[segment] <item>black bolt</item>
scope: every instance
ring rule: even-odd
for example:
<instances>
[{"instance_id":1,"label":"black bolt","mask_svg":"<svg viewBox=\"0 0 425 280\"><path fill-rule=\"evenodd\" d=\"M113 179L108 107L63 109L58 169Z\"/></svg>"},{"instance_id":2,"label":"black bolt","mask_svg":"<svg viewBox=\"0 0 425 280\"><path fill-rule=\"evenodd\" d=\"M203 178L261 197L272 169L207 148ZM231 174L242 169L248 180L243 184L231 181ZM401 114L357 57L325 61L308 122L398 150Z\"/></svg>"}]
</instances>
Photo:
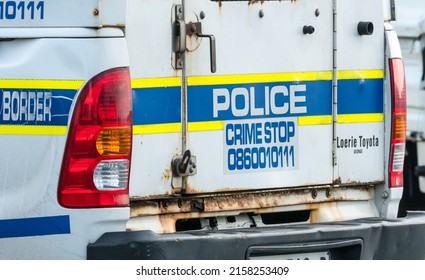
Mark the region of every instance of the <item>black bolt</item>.
<instances>
[{"instance_id":1,"label":"black bolt","mask_svg":"<svg viewBox=\"0 0 425 280\"><path fill-rule=\"evenodd\" d=\"M262 18L264 17L264 12L265 11L261 10L259 12L259 17Z\"/></svg>"}]
</instances>

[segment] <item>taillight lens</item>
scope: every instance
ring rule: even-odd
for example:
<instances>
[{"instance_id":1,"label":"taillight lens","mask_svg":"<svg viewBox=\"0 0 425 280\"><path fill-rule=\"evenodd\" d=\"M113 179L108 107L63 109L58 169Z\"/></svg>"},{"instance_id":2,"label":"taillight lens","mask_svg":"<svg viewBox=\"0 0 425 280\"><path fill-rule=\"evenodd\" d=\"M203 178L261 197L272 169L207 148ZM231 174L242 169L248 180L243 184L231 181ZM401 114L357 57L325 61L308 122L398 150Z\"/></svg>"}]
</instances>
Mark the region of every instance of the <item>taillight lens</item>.
<instances>
[{"instance_id":1,"label":"taillight lens","mask_svg":"<svg viewBox=\"0 0 425 280\"><path fill-rule=\"evenodd\" d=\"M68 136L66 148L62 166L58 196L60 204L65 207L74 208L116 207L129 205L129 194L128 187L131 157L132 129L132 110L130 76L128 68L118 68L101 73L88 82L81 92L76 105Z\"/></svg>"},{"instance_id":2,"label":"taillight lens","mask_svg":"<svg viewBox=\"0 0 425 280\"><path fill-rule=\"evenodd\" d=\"M390 187L403 187L403 174L405 150L406 134L406 90L404 66L402 59L390 59L389 63L391 79L392 105L392 120L391 143L391 149L389 170L390 180Z\"/></svg>"}]
</instances>

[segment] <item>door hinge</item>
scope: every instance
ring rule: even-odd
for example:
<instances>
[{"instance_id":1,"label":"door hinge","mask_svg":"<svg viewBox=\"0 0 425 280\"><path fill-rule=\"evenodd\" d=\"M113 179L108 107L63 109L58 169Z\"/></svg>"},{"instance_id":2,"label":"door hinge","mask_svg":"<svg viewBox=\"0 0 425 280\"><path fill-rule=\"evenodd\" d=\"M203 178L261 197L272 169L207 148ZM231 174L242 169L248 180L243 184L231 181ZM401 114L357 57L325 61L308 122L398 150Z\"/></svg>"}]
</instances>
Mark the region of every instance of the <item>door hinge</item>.
<instances>
[{"instance_id":1,"label":"door hinge","mask_svg":"<svg viewBox=\"0 0 425 280\"><path fill-rule=\"evenodd\" d=\"M183 63L184 55L186 51L186 42L187 36L195 36L203 38L208 38L210 45L210 69L212 73L216 73L216 43L215 36L210 34L204 34L202 30L202 22L193 22L186 24L184 20L183 7L180 5L176 5L174 9L175 14L174 18L175 18L173 25L173 57L174 63L173 67L176 69L183 69Z\"/></svg>"}]
</instances>

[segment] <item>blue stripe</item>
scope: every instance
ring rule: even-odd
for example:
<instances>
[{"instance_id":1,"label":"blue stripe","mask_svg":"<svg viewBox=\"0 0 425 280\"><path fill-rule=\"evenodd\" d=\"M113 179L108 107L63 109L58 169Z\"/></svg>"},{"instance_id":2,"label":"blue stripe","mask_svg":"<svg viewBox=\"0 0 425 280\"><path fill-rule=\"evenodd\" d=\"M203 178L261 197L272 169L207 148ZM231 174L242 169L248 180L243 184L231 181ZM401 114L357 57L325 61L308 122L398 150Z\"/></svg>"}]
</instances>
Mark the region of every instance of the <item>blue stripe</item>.
<instances>
[{"instance_id":1,"label":"blue stripe","mask_svg":"<svg viewBox=\"0 0 425 280\"><path fill-rule=\"evenodd\" d=\"M4 105L0 109L0 125L40 125L63 126L67 125L71 107L74 98L77 92L76 90L36 90L26 89L22 90L18 89L0 89L0 101Z\"/></svg>"},{"instance_id":2,"label":"blue stripe","mask_svg":"<svg viewBox=\"0 0 425 280\"><path fill-rule=\"evenodd\" d=\"M367 79L363 80L338 80L338 114L355 114L378 113L383 113L384 107L383 86L383 79Z\"/></svg>"},{"instance_id":3,"label":"blue stripe","mask_svg":"<svg viewBox=\"0 0 425 280\"><path fill-rule=\"evenodd\" d=\"M196 122L242 119L286 117L332 115L332 82L328 80L322 81L285 82L224 85L188 86L188 122ZM214 118L213 111L213 89L226 89L231 93L233 89L242 87L249 90L253 88L255 92L255 108L265 108L265 87L284 86L288 88L292 85L300 85L306 85L306 92L297 92L297 96L305 96L306 102L297 102L297 106L307 106L307 113L297 113L275 114L271 112L265 116L255 116L249 115L241 117L235 117L232 113L231 109L218 112L218 117ZM133 89L133 121L134 125L177 123L181 122L181 87L168 87L166 88L151 88ZM338 114L383 113L383 79L355 79L351 80L338 80ZM289 96L278 94L275 101L278 107L289 101ZM241 95L236 100L236 109L244 108L245 100ZM218 102L224 102L220 98Z\"/></svg>"},{"instance_id":4,"label":"blue stripe","mask_svg":"<svg viewBox=\"0 0 425 280\"><path fill-rule=\"evenodd\" d=\"M332 115L332 85L331 81L306 81L301 83L299 82L260 83L256 84L234 85L200 86L192 86L188 87L188 118L189 122L197 122L219 120L250 119L255 117L267 118L297 116L307 116ZM272 112L265 116L252 116L251 114L241 117L235 117L230 109L218 112L218 117L214 119L213 110L213 89L226 88L230 93L233 89L243 87L249 89L254 87L255 95L255 108L265 108L265 89L266 85L270 89L275 86L284 86L288 88L291 85L296 85L298 84L306 85L306 92L296 92L296 96L305 96L306 101L297 103L298 106L307 106L307 113L292 113L288 111L286 114L273 114ZM276 106L280 107L285 103L289 102L289 97L279 93L276 97ZM244 107L244 98L240 96L236 100L236 108L240 109ZM219 99L219 103L224 101Z\"/></svg>"},{"instance_id":5,"label":"blue stripe","mask_svg":"<svg viewBox=\"0 0 425 280\"><path fill-rule=\"evenodd\" d=\"M55 235L60 234L70 234L70 221L69 216L65 216L56 216L48 217L30 218L18 219L0 220L0 238L24 237L33 236Z\"/></svg>"},{"instance_id":6,"label":"blue stripe","mask_svg":"<svg viewBox=\"0 0 425 280\"><path fill-rule=\"evenodd\" d=\"M133 89L133 124L136 125L153 124L176 123L181 122L181 87L168 87L166 88L155 88Z\"/></svg>"}]
</instances>

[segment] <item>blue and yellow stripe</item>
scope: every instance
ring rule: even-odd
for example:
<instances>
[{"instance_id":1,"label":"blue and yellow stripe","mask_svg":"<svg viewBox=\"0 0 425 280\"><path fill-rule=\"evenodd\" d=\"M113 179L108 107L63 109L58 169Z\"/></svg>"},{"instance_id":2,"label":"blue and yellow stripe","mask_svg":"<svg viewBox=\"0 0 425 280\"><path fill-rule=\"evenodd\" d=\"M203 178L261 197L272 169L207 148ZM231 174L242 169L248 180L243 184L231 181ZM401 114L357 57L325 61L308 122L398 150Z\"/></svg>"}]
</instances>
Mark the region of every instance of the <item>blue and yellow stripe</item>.
<instances>
[{"instance_id":1,"label":"blue and yellow stripe","mask_svg":"<svg viewBox=\"0 0 425 280\"><path fill-rule=\"evenodd\" d=\"M338 71L338 105L337 123L340 124L359 123L382 122L384 121L384 87L383 83L384 75L384 70L368 70L354 71Z\"/></svg>"},{"instance_id":2,"label":"blue and yellow stripe","mask_svg":"<svg viewBox=\"0 0 425 280\"><path fill-rule=\"evenodd\" d=\"M297 117L299 126L324 125L329 125L333 123L332 112L332 71L323 71L319 72L305 72L233 75L197 76L187 78L188 109L188 132L195 132L224 130L224 121L237 119L229 113L214 119L212 113L212 88L225 88L230 91L236 87L253 87L259 93L265 86L298 84L300 83L307 84L307 102L308 112L290 117ZM134 134L181 133L181 81L179 77L164 78L143 79L133 80L132 84L134 91ZM357 123L384 122L383 105L383 86L384 70L350 70L348 71L338 71L338 106L337 123L342 124ZM261 107L263 101L259 100L257 105ZM271 115L266 117L288 117ZM247 115L246 119L253 118Z\"/></svg>"},{"instance_id":3,"label":"blue and yellow stripe","mask_svg":"<svg viewBox=\"0 0 425 280\"><path fill-rule=\"evenodd\" d=\"M307 85L305 105L308 109L306 113L262 116L260 118L289 117L297 117L299 126L328 125L333 123L332 112L332 71L327 71L310 72L231 75L187 77L188 119L188 131L193 132L223 130L225 121L255 118L250 116L236 118L229 112L220 112L218 118L213 117L212 98L213 88L225 88L230 91L236 87L254 88L256 99L256 107L264 106L264 88L279 85L289 86L301 83ZM133 79L131 84L133 89L133 134L147 134L180 133L182 129L182 107L181 90L182 82L180 77L154 78ZM384 122L383 105L383 88L384 70L351 70L338 72L337 124ZM78 90L82 88L84 81L78 80L35 80L1 79L0 84L1 93L6 90L42 90L51 92L55 110L51 122L4 122L0 115L0 134L39 135L65 135L67 131L68 119L72 103ZM287 102L282 99L277 102Z\"/></svg>"},{"instance_id":4,"label":"blue and yellow stripe","mask_svg":"<svg viewBox=\"0 0 425 280\"><path fill-rule=\"evenodd\" d=\"M133 132L135 135L142 134L152 134L175 133L181 132L181 77L166 77L164 78L154 78L132 79L133 97Z\"/></svg>"},{"instance_id":5,"label":"blue and yellow stripe","mask_svg":"<svg viewBox=\"0 0 425 280\"><path fill-rule=\"evenodd\" d=\"M67 131L69 114L75 96L77 92L84 84L84 80L46 80L24 79L0 79L0 99L4 104L6 93L9 93L9 98L15 90L21 96L21 92L26 92L27 98L32 91L36 96L38 92L49 92L51 95L50 114L52 119L46 120L36 120L36 118L30 120L21 116L26 115L30 112L19 112L19 118L13 120L9 117L5 116L6 111L3 106L0 111L0 134L7 135L65 135ZM24 104L28 110L30 99L28 98L25 100L13 99L15 110L21 110ZM37 104L31 104L33 110L37 110ZM12 103L12 100L7 101ZM15 111L15 117L17 112Z\"/></svg>"}]
</instances>

